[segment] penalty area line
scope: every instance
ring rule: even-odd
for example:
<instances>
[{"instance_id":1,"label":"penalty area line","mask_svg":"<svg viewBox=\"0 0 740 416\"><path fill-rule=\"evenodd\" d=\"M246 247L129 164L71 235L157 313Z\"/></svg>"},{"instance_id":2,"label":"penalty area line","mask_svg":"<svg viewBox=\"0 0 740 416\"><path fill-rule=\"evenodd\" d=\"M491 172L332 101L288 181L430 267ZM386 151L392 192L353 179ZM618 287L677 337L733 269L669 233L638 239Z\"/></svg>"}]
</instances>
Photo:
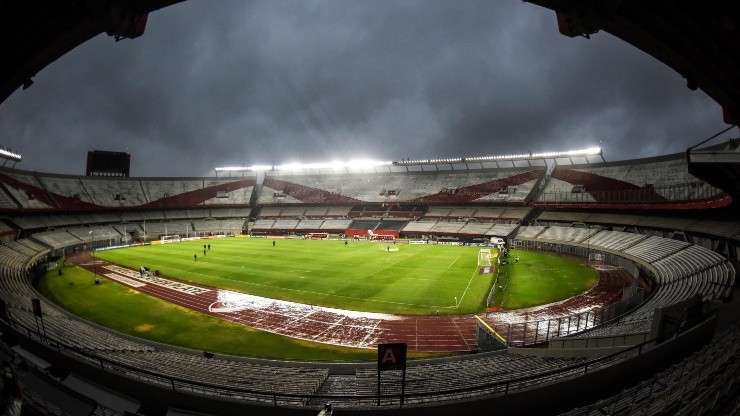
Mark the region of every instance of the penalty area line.
<instances>
[{"instance_id":1,"label":"penalty area line","mask_svg":"<svg viewBox=\"0 0 740 416\"><path fill-rule=\"evenodd\" d=\"M478 268L476 267L475 271L473 272L469 281L462 295L458 301L456 303L455 308L457 309L462 302L462 301L470 286L470 285L475 277L476 277L478 272Z\"/></svg>"},{"instance_id":2,"label":"penalty area line","mask_svg":"<svg viewBox=\"0 0 740 416\"><path fill-rule=\"evenodd\" d=\"M449 263L451 264L447 266L448 269L454 265L454 263L462 256L460 255L451 263Z\"/></svg>"}]
</instances>

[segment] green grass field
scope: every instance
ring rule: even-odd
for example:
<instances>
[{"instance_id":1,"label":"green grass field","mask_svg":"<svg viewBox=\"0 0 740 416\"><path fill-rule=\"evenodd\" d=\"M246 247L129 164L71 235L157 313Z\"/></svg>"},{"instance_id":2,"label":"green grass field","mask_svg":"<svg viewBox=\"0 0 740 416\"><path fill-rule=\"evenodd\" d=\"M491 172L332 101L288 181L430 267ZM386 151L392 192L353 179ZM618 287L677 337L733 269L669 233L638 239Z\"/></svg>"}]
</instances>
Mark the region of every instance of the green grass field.
<instances>
[{"instance_id":1,"label":"green grass field","mask_svg":"<svg viewBox=\"0 0 740 416\"><path fill-rule=\"evenodd\" d=\"M495 274L479 275L477 264L478 247L395 244L398 251L387 252L387 244L329 241L277 240L275 246L267 239L231 238L205 241L212 249L203 255L203 241L137 247L98 252L95 257L137 269L142 265L179 279L269 297L344 309L405 314L464 314L485 312L485 301L494 279ZM45 296L79 316L121 332L164 343L221 353L280 359L316 361L365 361L374 359L374 351L333 346L293 339L231 323L170 304L107 280L95 287L89 272L76 267L66 267L62 277L51 271L39 283L39 288ZM597 273L575 259L537 252L513 251L512 264L502 267L492 306L514 309L558 301L585 291L597 282ZM411 358L425 358L432 355L415 353ZM514 254L520 254L520 263L513 263ZM460 303L455 307L455 296Z\"/></svg>"},{"instance_id":2,"label":"green grass field","mask_svg":"<svg viewBox=\"0 0 740 416\"><path fill-rule=\"evenodd\" d=\"M368 243L352 242L346 245L340 241L278 240L274 247L269 239L232 238L205 241L211 244L211 250L203 255L203 240L97 252L95 257L136 269L143 265L159 271L162 275L211 286L272 298L343 309L400 314L469 314L485 310L485 299L493 281L492 275L478 275L477 260L478 247ZM387 252L388 247L399 250ZM460 305L455 307L456 296Z\"/></svg>"},{"instance_id":3,"label":"green grass field","mask_svg":"<svg viewBox=\"0 0 740 416\"><path fill-rule=\"evenodd\" d=\"M496 288L490 306L509 310L526 308L554 302L575 296L593 287L598 281L598 274L596 270L570 257L541 252L512 250L509 265L500 265L500 273L496 283ZM514 261L517 254L520 258L519 262Z\"/></svg>"}]
</instances>

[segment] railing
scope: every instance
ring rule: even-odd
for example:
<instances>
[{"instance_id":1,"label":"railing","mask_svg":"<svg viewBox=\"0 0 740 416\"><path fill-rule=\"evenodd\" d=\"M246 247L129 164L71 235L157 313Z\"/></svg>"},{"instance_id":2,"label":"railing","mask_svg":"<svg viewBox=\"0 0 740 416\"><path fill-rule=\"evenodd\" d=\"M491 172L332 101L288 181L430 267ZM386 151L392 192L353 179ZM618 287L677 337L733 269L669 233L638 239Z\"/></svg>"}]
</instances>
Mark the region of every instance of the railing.
<instances>
[{"instance_id":1,"label":"railing","mask_svg":"<svg viewBox=\"0 0 740 416\"><path fill-rule=\"evenodd\" d=\"M508 345L518 347L543 343L553 338L566 336L583 332L616 319L640 305L643 299L643 292L641 288L636 289L626 298L621 301L602 307L595 308L568 316L550 319L509 324L505 335Z\"/></svg>"},{"instance_id":2,"label":"railing","mask_svg":"<svg viewBox=\"0 0 740 416\"><path fill-rule=\"evenodd\" d=\"M506 338L508 346L515 346L519 347L546 342L553 338L579 333L614 320L634 309L642 303L644 292L637 284L639 273L638 267L631 261L611 253L603 253L588 247L584 247L525 240L521 241L515 239L514 246L535 250L561 253L586 258L591 254L599 253L603 256L604 262L624 269L632 275L633 279L630 285L623 289L623 297L621 301L601 307L595 307L589 310L567 316L537 321L530 321L508 324L502 335ZM493 292L492 288L489 299Z\"/></svg>"},{"instance_id":3,"label":"railing","mask_svg":"<svg viewBox=\"0 0 740 416\"><path fill-rule=\"evenodd\" d=\"M618 394L585 407L575 409L567 413L568 416L575 416L595 414L609 415L627 412L631 414L667 414L670 407L676 403L671 398L681 399L681 407L671 409L670 414L702 414L702 410L712 409L718 398L724 397L734 389L740 370L740 361L736 358L739 350L737 339L738 326L728 332L718 344L712 347L708 353L689 357L665 371ZM706 388L709 383L713 388Z\"/></svg>"}]
</instances>

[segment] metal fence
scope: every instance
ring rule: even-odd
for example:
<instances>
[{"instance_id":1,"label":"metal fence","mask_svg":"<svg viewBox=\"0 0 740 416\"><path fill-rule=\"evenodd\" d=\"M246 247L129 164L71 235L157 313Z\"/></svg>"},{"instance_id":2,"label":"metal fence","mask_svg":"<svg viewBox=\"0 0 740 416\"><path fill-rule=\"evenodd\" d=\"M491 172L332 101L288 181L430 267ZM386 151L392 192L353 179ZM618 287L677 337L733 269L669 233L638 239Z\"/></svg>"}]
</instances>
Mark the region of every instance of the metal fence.
<instances>
[{"instance_id":1,"label":"metal fence","mask_svg":"<svg viewBox=\"0 0 740 416\"><path fill-rule=\"evenodd\" d=\"M597 253L603 256L603 262L626 270L633 278L631 284L623 289L622 301L601 307L595 307L589 310L566 316L536 321L530 321L508 324L505 335L508 346L523 346L542 343L546 342L553 338L566 336L582 332L602 324L615 320L638 306L642 303L644 290L636 284L641 270L631 261L619 256L585 247L525 240L513 240L514 245L531 250L545 251L576 256L588 259L589 255Z\"/></svg>"}]
</instances>

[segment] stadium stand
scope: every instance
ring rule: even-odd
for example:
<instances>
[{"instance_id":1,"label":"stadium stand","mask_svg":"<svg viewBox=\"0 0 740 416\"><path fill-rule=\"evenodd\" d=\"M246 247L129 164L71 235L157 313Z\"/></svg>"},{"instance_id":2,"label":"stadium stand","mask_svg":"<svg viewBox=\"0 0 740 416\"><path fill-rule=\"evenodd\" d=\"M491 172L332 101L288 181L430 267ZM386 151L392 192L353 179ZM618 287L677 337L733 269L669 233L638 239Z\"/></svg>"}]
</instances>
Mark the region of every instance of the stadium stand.
<instances>
[{"instance_id":1,"label":"stadium stand","mask_svg":"<svg viewBox=\"0 0 740 416\"><path fill-rule=\"evenodd\" d=\"M77 214L76 216L80 223L89 225L92 224L105 224L118 223L122 221L119 215L114 213L88 213L86 214Z\"/></svg>"},{"instance_id":2,"label":"stadium stand","mask_svg":"<svg viewBox=\"0 0 740 416\"><path fill-rule=\"evenodd\" d=\"M107 178L101 177L77 177L66 175L40 174L0 168L0 183L7 192L6 197L15 203L15 208L31 210L64 210L71 211L135 207L178 208L211 205L221 206L248 205L255 183L254 179L209 178L168 180L164 179Z\"/></svg>"},{"instance_id":3,"label":"stadium stand","mask_svg":"<svg viewBox=\"0 0 740 416\"><path fill-rule=\"evenodd\" d=\"M19 208L18 206L9 195L0 188L0 210L14 210Z\"/></svg>"},{"instance_id":4,"label":"stadium stand","mask_svg":"<svg viewBox=\"0 0 740 416\"><path fill-rule=\"evenodd\" d=\"M163 211L143 211L142 210L141 215L144 221L161 221L165 220L165 216Z\"/></svg>"},{"instance_id":5,"label":"stadium stand","mask_svg":"<svg viewBox=\"0 0 740 416\"><path fill-rule=\"evenodd\" d=\"M272 228L275 221L274 219L259 219L254 222L252 229L254 231L260 231L273 229Z\"/></svg>"},{"instance_id":6,"label":"stadium stand","mask_svg":"<svg viewBox=\"0 0 740 416\"><path fill-rule=\"evenodd\" d=\"M351 229L366 230L374 230L382 223L378 220L356 220L358 219L352 221L349 228Z\"/></svg>"},{"instance_id":7,"label":"stadium stand","mask_svg":"<svg viewBox=\"0 0 740 416\"><path fill-rule=\"evenodd\" d=\"M309 232L314 231L320 230L324 220L322 219L314 220L304 219L300 220L296 227L296 229Z\"/></svg>"},{"instance_id":8,"label":"stadium stand","mask_svg":"<svg viewBox=\"0 0 740 416\"><path fill-rule=\"evenodd\" d=\"M368 204L354 206L321 205L262 206L251 230L266 232L309 232L319 230L340 233L357 226L366 229L397 229L408 235L510 236L516 232L516 238L559 244L573 244L625 255L645 264L648 270L653 270L658 285L645 303L617 321L587 329L576 337L610 336L623 333L639 334L650 330L655 310L701 294L705 300L724 298L734 283L734 271L727 259L701 246L657 236L584 226L613 217L622 222L646 220L643 214L613 214L593 212L571 218L561 213L542 215L537 220L558 225L519 226L519 221L533 213L529 206L425 206L423 219L412 221L375 218L339 218L355 212L376 214L389 212L389 208ZM151 345L83 323L43 300L43 309L48 312L47 329L58 340L65 340L65 352L90 363L104 362L118 373L156 385L166 385L169 377L210 384L203 394L227 398L236 393L242 400L283 405L304 405L322 400L317 395L328 395L336 405L369 406L376 404L375 369L358 365L354 374L334 374L325 368L311 368L245 363L225 358L216 360L194 354ZM29 299L39 296L25 276L26 265L45 251L88 244L92 234L95 240L121 239L124 233L142 235L144 231L153 239L164 233L241 231L245 223L244 208L208 209L181 209L108 212L78 212L74 214L15 215L7 219L19 229L43 230L32 234L32 239L22 239L0 247L0 259L5 283L0 294L8 302L12 317L25 327L33 328L35 323ZM557 358L502 353L466 359L414 364L407 372L405 405L452 402L471 397L496 397L505 390L541 388L553 381L570 379L588 361L583 358ZM721 235L733 234L710 220L689 220L677 224L690 226L704 222L703 233L718 230ZM383 393L390 394L400 386L400 380L394 375L384 378ZM397 406L399 398L388 396L381 404ZM251 385L249 392L230 392L228 388L241 389ZM613 364L589 364L592 368L607 367ZM192 180L186 180L183 191L194 185ZM214 212L221 212L221 219L208 216ZM276 391L287 392L285 396L274 396ZM512 378L526 381L511 383ZM46 232L51 227L65 227Z\"/></svg>"},{"instance_id":9,"label":"stadium stand","mask_svg":"<svg viewBox=\"0 0 740 416\"><path fill-rule=\"evenodd\" d=\"M598 231L590 229L584 228L550 226L536 237L541 240L546 240L562 242L574 242L579 243L585 240Z\"/></svg>"},{"instance_id":10,"label":"stadium stand","mask_svg":"<svg viewBox=\"0 0 740 416\"><path fill-rule=\"evenodd\" d=\"M123 207L142 206L148 202L146 197L142 188L141 182L137 180L109 179L104 179L97 178L93 179L88 179L84 185L91 203L99 206L112 207L118 206Z\"/></svg>"},{"instance_id":11,"label":"stadium stand","mask_svg":"<svg viewBox=\"0 0 740 416\"><path fill-rule=\"evenodd\" d=\"M608 250L623 251L645 239L647 236L631 233L616 231L610 232L599 232L586 239L587 244L597 247L601 247Z\"/></svg>"},{"instance_id":12,"label":"stadium stand","mask_svg":"<svg viewBox=\"0 0 740 416\"><path fill-rule=\"evenodd\" d=\"M493 225L492 223L482 223L469 221L459 230L459 234L472 236L476 236L487 235L491 229Z\"/></svg>"},{"instance_id":13,"label":"stadium stand","mask_svg":"<svg viewBox=\"0 0 740 416\"><path fill-rule=\"evenodd\" d=\"M350 211L350 207L336 206L329 206L328 209L326 216L329 217L346 217L348 216Z\"/></svg>"},{"instance_id":14,"label":"stadium stand","mask_svg":"<svg viewBox=\"0 0 740 416\"><path fill-rule=\"evenodd\" d=\"M272 228L274 230L294 230L298 224L299 220L289 219L278 219L273 223Z\"/></svg>"},{"instance_id":15,"label":"stadium stand","mask_svg":"<svg viewBox=\"0 0 740 416\"><path fill-rule=\"evenodd\" d=\"M722 299L728 296L736 282L734 269L728 260L711 250L684 242L655 236L645 236L615 231L602 230L597 232L584 242L592 250L604 249L622 253L638 260L655 270L653 277L658 284L648 301L616 323L588 331L589 336L600 336L618 333L631 333L649 330L652 323L652 317L655 310L675 304L698 294L704 299ZM531 226L520 228L516 239L540 241L555 241L585 244L566 231L568 227L552 227ZM561 236L564 240L553 240L554 236ZM549 232L554 228L556 232Z\"/></svg>"},{"instance_id":16,"label":"stadium stand","mask_svg":"<svg viewBox=\"0 0 740 416\"><path fill-rule=\"evenodd\" d=\"M32 235L33 238L55 249L61 249L66 247L83 245L86 242L65 231L49 231L47 232L36 233ZM90 241L88 236L86 241Z\"/></svg>"},{"instance_id":17,"label":"stadium stand","mask_svg":"<svg viewBox=\"0 0 740 416\"><path fill-rule=\"evenodd\" d=\"M189 212L191 211L188 210L170 210L166 211L163 211L164 218L168 220L170 220L185 219L190 218Z\"/></svg>"},{"instance_id":18,"label":"stadium stand","mask_svg":"<svg viewBox=\"0 0 740 416\"><path fill-rule=\"evenodd\" d=\"M580 165L564 167L558 166L554 169L550 178L542 193L538 196L534 205L540 207L564 205L596 205L617 207L621 205L642 204L652 204L663 207L680 206L685 203L705 202L708 206L725 206L731 202L722 191L689 174L687 164L684 155L678 154L652 158L636 160L626 164L622 162L607 162L598 164Z\"/></svg>"},{"instance_id":19,"label":"stadium stand","mask_svg":"<svg viewBox=\"0 0 740 416\"><path fill-rule=\"evenodd\" d=\"M437 221L425 221L420 220L414 221L408 223L402 230L403 233L412 235L418 233L423 233L430 232L437 223Z\"/></svg>"},{"instance_id":20,"label":"stadium stand","mask_svg":"<svg viewBox=\"0 0 740 416\"><path fill-rule=\"evenodd\" d=\"M390 230L401 231L405 227L408 222L404 220L390 219L386 219L381 221L376 229L381 230Z\"/></svg>"},{"instance_id":21,"label":"stadium stand","mask_svg":"<svg viewBox=\"0 0 740 416\"><path fill-rule=\"evenodd\" d=\"M481 207L476 210L473 217L480 219L489 219L487 220L504 218L504 208L490 207Z\"/></svg>"},{"instance_id":22,"label":"stadium stand","mask_svg":"<svg viewBox=\"0 0 740 416\"><path fill-rule=\"evenodd\" d=\"M304 216L305 211L305 207L286 206L288 207L283 207L281 214L282 217L287 217L296 218Z\"/></svg>"},{"instance_id":23,"label":"stadium stand","mask_svg":"<svg viewBox=\"0 0 740 416\"><path fill-rule=\"evenodd\" d=\"M464 202L511 202L522 203L528 197L534 186L542 177L543 172L538 168L513 168L490 171L466 171L441 173L421 172L394 173L388 172L371 175L347 173L343 174L303 175L268 175L264 181L265 188L258 200L258 204L291 203L322 204L341 203L378 202L382 203L393 202L447 203ZM504 189L508 190L504 193L500 193Z\"/></svg>"},{"instance_id":24,"label":"stadium stand","mask_svg":"<svg viewBox=\"0 0 740 416\"><path fill-rule=\"evenodd\" d=\"M193 220L192 225L192 229L197 232L208 234L209 233L218 233L220 232L233 234L240 233L244 228L245 219L212 219Z\"/></svg>"},{"instance_id":25,"label":"stadium stand","mask_svg":"<svg viewBox=\"0 0 740 416\"><path fill-rule=\"evenodd\" d=\"M626 414L698 414L715 407L723 396L731 393L737 386L737 380L740 380L740 361L738 357L740 329L736 326L721 332L711 344L678 363L646 380L609 398L603 399L583 408L578 408L563 414L569 416L590 415L594 416Z\"/></svg>"},{"instance_id":26,"label":"stadium stand","mask_svg":"<svg viewBox=\"0 0 740 416\"><path fill-rule=\"evenodd\" d=\"M496 223L490 230L485 233L485 235L490 236L508 237L509 236L516 231L519 226L518 224L502 223Z\"/></svg>"},{"instance_id":27,"label":"stadium stand","mask_svg":"<svg viewBox=\"0 0 740 416\"><path fill-rule=\"evenodd\" d=\"M655 236L651 236L624 250L626 254L630 254L643 260L651 263L675 253L689 246L689 243L680 241L667 239Z\"/></svg>"},{"instance_id":28,"label":"stadium stand","mask_svg":"<svg viewBox=\"0 0 740 416\"><path fill-rule=\"evenodd\" d=\"M352 220L348 219L330 219L325 219L321 226L322 231L344 232L345 230L349 229L351 224Z\"/></svg>"}]
</instances>

